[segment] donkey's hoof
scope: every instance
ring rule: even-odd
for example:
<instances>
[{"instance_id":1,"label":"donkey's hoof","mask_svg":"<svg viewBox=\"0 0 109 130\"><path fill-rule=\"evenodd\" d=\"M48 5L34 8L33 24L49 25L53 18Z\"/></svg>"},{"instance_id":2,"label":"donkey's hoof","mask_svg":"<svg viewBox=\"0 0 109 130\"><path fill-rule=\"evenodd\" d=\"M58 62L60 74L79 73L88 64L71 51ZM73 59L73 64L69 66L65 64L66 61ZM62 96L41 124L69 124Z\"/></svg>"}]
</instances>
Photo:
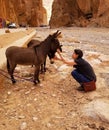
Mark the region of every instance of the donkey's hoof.
<instances>
[{"instance_id":1,"label":"donkey's hoof","mask_svg":"<svg viewBox=\"0 0 109 130\"><path fill-rule=\"evenodd\" d=\"M43 71L41 71L40 74L45 74L45 72Z\"/></svg>"},{"instance_id":2,"label":"donkey's hoof","mask_svg":"<svg viewBox=\"0 0 109 130\"><path fill-rule=\"evenodd\" d=\"M12 80L12 83L15 84L16 82L16 80Z\"/></svg>"},{"instance_id":3,"label":"donkey's hoof","mask_svg":"<svg viewBox=\"0 0 109 130\"><path fill-rule=\"evenodd\" d=\"M37 82L40 83L40 80L38 78Z\"/></svg>"},{"instance_id":4,"label":"donkey's hoof","mask_svg":"<svg viewBox=\"0 0 109 130\"><path fill-rule=\"evenodd\" d=\"M35 81L33 81L34 85L36 85L38 83Z\"/></svg>"}]
</instances>

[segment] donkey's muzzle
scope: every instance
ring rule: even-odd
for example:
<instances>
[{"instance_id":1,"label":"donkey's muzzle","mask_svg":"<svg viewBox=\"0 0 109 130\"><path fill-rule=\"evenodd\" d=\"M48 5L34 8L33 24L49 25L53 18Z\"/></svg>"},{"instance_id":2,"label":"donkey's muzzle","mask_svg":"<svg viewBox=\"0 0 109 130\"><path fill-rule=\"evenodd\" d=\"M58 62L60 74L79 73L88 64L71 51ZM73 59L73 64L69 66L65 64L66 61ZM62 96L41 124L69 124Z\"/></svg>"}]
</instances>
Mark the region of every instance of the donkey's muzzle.
<instances>
[{"instance_id":1,"label":"donkey's muzzle","mask_svg":"<svg viewBox=\"0 0 109 130\"><path fill-rule=\"evenodd\" d=\"M50 63L53 64L54 64L54 60L52 59L50 59Z\"/></svg>"}]
</instances>

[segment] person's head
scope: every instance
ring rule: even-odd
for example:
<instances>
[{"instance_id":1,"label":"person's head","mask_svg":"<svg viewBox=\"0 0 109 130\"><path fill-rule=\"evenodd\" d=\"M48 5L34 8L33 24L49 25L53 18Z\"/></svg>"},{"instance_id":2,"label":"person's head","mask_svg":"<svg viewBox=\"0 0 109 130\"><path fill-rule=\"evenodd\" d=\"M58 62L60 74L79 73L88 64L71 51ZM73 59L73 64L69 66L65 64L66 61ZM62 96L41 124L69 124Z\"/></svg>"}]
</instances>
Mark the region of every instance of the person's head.
<instances>
[{"instance_id":1,"label":"person's head","mask_svg":"<svg viewBox=\"0 0 109 130\"><path fill-rule=\"evenodd\" d=\"M82 50L78 49L75 49L73 54L72 57L74 59L82 58L83 54Z\"/></svg>"}]
</instances>

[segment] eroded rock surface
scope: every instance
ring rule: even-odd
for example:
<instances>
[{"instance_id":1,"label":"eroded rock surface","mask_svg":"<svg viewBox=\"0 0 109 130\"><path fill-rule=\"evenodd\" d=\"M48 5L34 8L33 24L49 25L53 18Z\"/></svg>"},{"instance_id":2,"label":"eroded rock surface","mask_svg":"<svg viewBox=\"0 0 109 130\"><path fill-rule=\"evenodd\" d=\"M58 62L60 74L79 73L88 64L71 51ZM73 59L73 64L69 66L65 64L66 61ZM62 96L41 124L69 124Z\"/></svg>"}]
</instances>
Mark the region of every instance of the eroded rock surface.
<instances>
[{"instance_id":1,"label":"eroded rock surface","mask_svg":"<svg viewBox=\"0 0 109 130\"><path fill-rule=\"evenodd\" d=\"M46 11L43 6L42 4L42 0L16 0L18 1L12 0L11 1L5 0L0 0L0 5L2 5L0 9L0 17L4 18L6 20L10 20L8 21L14 22L25 25L28 24L31 26L38 26L42 24L46 24L47 20L47 16Z\"/></svg>"},{"instance_id":2,"label":"eroded rock surface","mask_svg":"<svg viewBox=\"0 0 109 130\"><path fill-rule=\"evenodd\" d=\"M74 25L78 26L87 27L85 26L105 27L109 27L109 21L108 23L109 17L109 1L107 0L75 0L64 0L62 1L54 0L52 12L52 16L50 21L50 25L53 29L53 27L68 26Z\"/></svg>"}]
</instances>

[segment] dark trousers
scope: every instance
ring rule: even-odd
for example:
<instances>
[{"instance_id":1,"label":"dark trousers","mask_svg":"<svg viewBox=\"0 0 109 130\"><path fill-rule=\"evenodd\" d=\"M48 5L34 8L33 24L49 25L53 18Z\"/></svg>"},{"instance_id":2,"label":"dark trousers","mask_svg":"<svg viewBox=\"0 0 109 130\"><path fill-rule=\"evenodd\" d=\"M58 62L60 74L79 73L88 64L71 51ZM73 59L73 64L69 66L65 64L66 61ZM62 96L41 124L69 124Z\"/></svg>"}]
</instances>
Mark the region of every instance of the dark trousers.
<instances>
[{"instance_id":1,"label":"dark trousers","mask_svg":"<svg viewBox=\"0 0 109 130\"><path fill-rule=\"evenodd\" d=\"M90 80L85 77L85 76L81 74L80 74L76 69L72 71L71 74L75 80L81 84L86 82L90 82Z\"/></svg>"}]
</instances>

